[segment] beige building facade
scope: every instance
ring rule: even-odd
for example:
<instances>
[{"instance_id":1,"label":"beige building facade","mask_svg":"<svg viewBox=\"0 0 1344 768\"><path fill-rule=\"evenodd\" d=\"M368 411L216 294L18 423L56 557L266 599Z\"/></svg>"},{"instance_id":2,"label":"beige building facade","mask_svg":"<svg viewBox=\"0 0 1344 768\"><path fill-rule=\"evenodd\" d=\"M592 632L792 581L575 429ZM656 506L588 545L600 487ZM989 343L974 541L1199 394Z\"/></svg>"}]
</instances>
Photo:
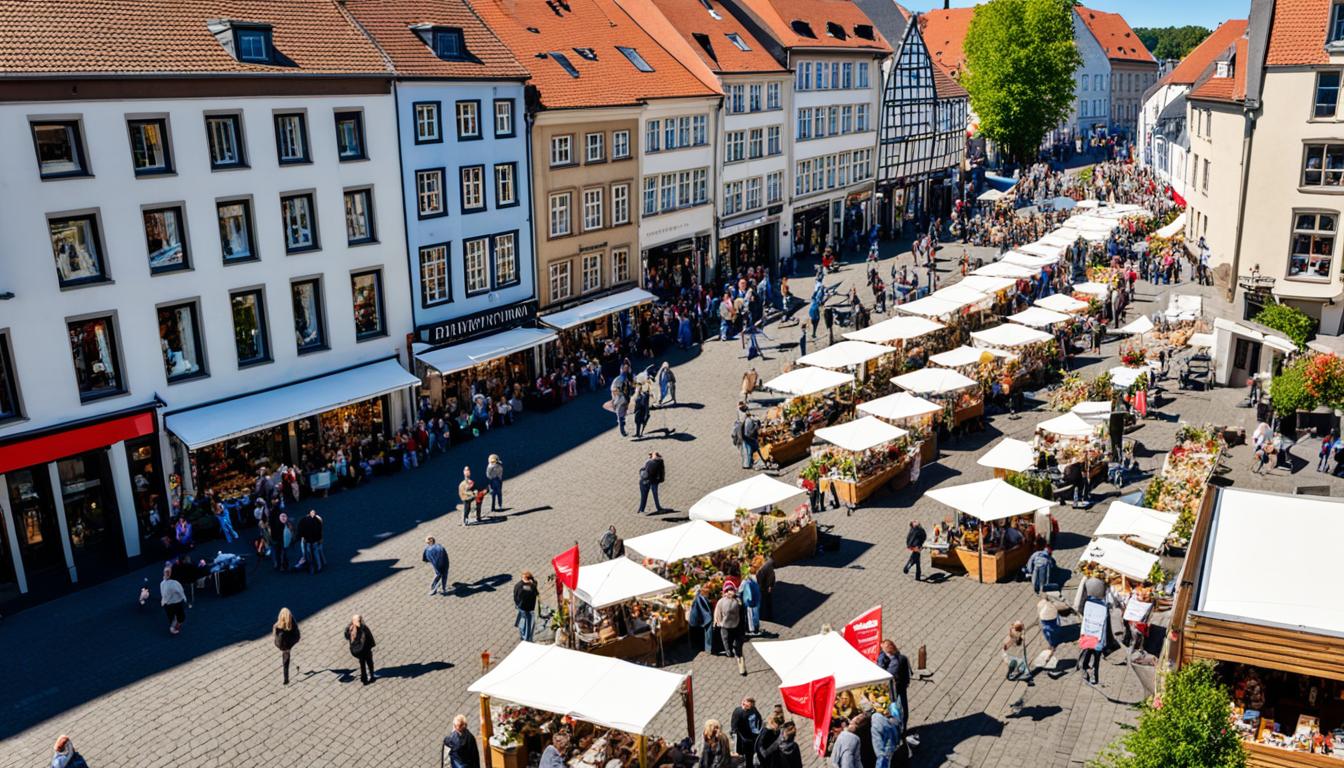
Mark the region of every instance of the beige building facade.
<instances>
[{"instance_id":1,"label":"beige building facade","mask_svg":"<svg viewBox=\"0 0 1344 768\"><path fill-rule=\"evenodd\" d=\"M1179 175L1188 180L1184 190L1187 203L1185 238L1192 252L1199 255L1198 242L1202 236L1210 253L1209 264L1217 285L1225 287L1232 283L1232 258L1236 249L1237 229L1235 225L1241 204L1243 167L1242 156L1246 119L1241 103L1207 99L1187 98L1186 125L1190 146L1184 157L1186 165Z\"/></svg>"}]
</instances>

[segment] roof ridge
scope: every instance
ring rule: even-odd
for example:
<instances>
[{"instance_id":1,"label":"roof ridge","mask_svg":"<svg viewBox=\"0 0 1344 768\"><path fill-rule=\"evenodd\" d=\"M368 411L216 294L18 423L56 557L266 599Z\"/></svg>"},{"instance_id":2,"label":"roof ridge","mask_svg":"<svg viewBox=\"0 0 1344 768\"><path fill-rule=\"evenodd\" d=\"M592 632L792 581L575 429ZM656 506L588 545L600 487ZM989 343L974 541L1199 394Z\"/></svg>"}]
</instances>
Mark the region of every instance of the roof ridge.
<instances>
[{"instance_id":1,"label":"roof ridge","mask_svg":"<svg viewBox=\"0 0 1344 768\"><path fill-rule=\"evenodd\" d=\"M372 33L349 11L344 0L332 0L333 4L341 15L359 31L378 53L388 71L394 75L398 74L394 61Z\"/></svg>"}]
</instances>

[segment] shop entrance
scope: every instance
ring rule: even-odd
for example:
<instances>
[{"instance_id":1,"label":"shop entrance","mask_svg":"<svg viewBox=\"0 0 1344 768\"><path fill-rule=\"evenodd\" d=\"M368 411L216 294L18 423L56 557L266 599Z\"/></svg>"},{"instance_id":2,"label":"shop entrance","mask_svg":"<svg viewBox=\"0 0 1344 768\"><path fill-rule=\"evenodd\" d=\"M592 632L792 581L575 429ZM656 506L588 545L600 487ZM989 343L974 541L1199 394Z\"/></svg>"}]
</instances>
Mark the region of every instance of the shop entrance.
<instances>
[{"instance_id":1,"label":"shop entrance","mask_svg":"<svg viewBox=\"0 0 1344 768\"><path fill-rule=\"evenodd\" d=\"M0 525L0 607L20 595L17 580L17 571L12 557L9 538L4 525Z\"/></svg>"},{"instance_id":2,"label":"shop entrance","mask_svg":"<svg viewBox=\"0 0 1344 768\"><path fill-rule=\"evenodd\" d=\"M5 475L9 482L9 509L14 518L14 531L18 538L19 556L23 561L23 568L28 577L28 593L59 590L71 584L65 568L65 552L61 545L61 529L56 517L56 507L51 494L51 482L46 463L33 467L16 470Z\"/></svg>"},{"instance_id":3,"label":"shop entrance","mask_svg":"<svg viewBox=\"0 0 1344 768\"><path fill-rule=\"evenodd\" d=\"M793 244L795 258L819 258L826 245L829 229L829 207L825 204L796 213L793 220L794 239Z\"/></svg>"},{"instance_id":4,"label":"shop entrance","mask_svg":"<svg viewBox=\"0 0 1344 768\"><path fill-rule=\"evenodd\" d=\"M57 466L72 554L77 577L85 583L98 580L124 568L127 556L106 450L97 450L58 461Z\"/></svg>"},{"instance_id":5,"label":"shop entrance","mask_svg":"<svg viewBox=\"0 0 1344 768\"><path fill-rule=\"evenodd\" d=\"M775 256L774 252L776 240L777 224L770 223L719 239L715 280L716 286L735 280L740 270L746 268L765 267L768 273L774 274Z\"/></svg>"},{"instance_id":6,"label":"shop entrance","mask_svg":"<svg viewBox=\"0 0 1344 768\"><path fill-rule=\"evenodd\" d=\"M299 463L304 477L333 461L338 451L343 451L347 457L351 455L354 447L369 438L388 435L385 420L386 408L386 395L344 406L296 421L295 427L298 443Z\"/></svg>"},{"instance_id":7,"label":"shop entrance","mask_svg":"<svg viewBox=\"0 0 1344 768\"><path fill-rule=\"evenodd\" d=\"M151 543L159 538L166 528L168 517L168 505L164 495L164 484L160 472L160 463L158 435L153 434L127 441L125 446L138 531L141 541L141 553L152 551Z\"/></svg>"},{"instance_id":8,"label":"shop entrance","mask_svg":"<svg viewBox=\"0 0 1344 768\"><path fill-rule=\"evenodd\" d=\"M199 496L212 489L220 500L229 500L252 494L260 467L266 467L273 471L279 464L291 462L290 435L288 425L282 424L203 447L192 452L189 464L192 473L194 493Z\"/></svg>"},{"instance_id":9,"label":"shop entrance","mask_svg":"<svg viewBox=\"0 0 1344 768\"><path fill-rule=\"evenodd\" d=\"M708 236L697 236L643 250L643 267L646 290L665 298L676 295L695 286L704 274L704 260L708 245Z\"/></svg>"}]
</instances>

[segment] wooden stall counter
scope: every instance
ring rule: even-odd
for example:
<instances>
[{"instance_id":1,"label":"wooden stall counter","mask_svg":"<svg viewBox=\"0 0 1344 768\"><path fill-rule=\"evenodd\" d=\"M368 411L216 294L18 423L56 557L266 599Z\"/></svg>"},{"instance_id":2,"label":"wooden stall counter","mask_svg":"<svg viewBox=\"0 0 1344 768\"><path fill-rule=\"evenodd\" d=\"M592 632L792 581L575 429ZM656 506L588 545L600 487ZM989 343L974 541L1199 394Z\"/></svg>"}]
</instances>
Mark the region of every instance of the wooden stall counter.
<instances>
[{"instance_id":1,"label":"wooden stall counter","mask_svg":"<svg viewBox=\"0 0 1344 768\"><path fill-rule=\"evenodd\" d=\"M810 429L798 435L772 443L761 443L761 454L768 461L781 466L793 463L807 456L813 441L815 429Z\"/></svg>"},{"instance_id":2,"label":"wooden stall counter","mask_svg":"<svg viewBox=\"0 0 1344 768\"><path fill-rule=\"evenodd\" d=\"M936 461L939 455L938 450L936 433L931 433L921 444L920 448L921 466L926 466Z\"/></svg>"},{"instance_id":3,"label":"wooden stall counter","mask_svg":"<svg viewBox=\"0 0 1344 768\"><path fill-rule=\"evenodd\" d=\"M932 565L943 570L954 571L964 571L968 576L983 582L999 582L1008 580L1016 576L1025 565L1033 550L1028 544L1024 543L1016 547L992 553L980 553L975 550L959 546L954 546L944 550L933 550L931 556Z\"/></svg>"},{"instance_id":4,"label":"wooden stall counter","mask_svg":"<svg viewBox=\"0 0 1344 768\"><path fill-rule=\"evenodd\" d=\"M953 416L954 423L959 426L968 421L982 417L984 414L984 401L982 399L972 404L954 411Z\"/></svg>"},{"instance_id":5,"label":"wooden stall counter","mask_svg":"<svg viewBox=\"0 0 1344 768\"><path fill-rule=\"evenodd\" d=\"M1344 758L1274 747L1248 741L1243 743L1246 753L1246 768L1339 768L1344 765Z\"/></svg>"},{"instance_id":6,"label":"wooden stall counter","mask_svg":"<svg viewBox=\"0 0 1344 768\"><path fill-rule=\"evenodd\" d=\"M525 746L521 743L503 747L493 743L489 743L490 757L489 763L496 768L527 768L529 761L529 754Z\"/></svg>"},{"instance_id":7,"label":"wooden stall counter","mask_svg":"<svg viewBox=\"0 0 1344 768\"><path fill-rule=\"evenodd\" d=\"M813 557L816 553L818 541L817 524L813 521L793 532L776 547L771 554L777 567L781 567Z\"/></svg>"},{"instance_id":8,"label":"wooden stall counter","mask_svg":"<svg viewBox=\"0 0 1344 768\"><path fill-rule=\"evenodd\" d=\"M873 476L854 481L832 478L821 478L821 491L826 494L833 485L839 499L848 505L855 506L889 483L897 490L906 486L909 482L910 461L906 460L888 467Z\"/></svg>"},{"instance_id":9,"label":"wooden stall counter","mask_svg":"<svg viewBox=\"0 0 1344 768\"><path fill-rule=\"evenodd\" d=\"M656 664L658 653L658 637L651 632L623 636L589 646L583 649L587 653L602 656L621 659L637 663L650 664Z\"/></svg>"}]
</instances>

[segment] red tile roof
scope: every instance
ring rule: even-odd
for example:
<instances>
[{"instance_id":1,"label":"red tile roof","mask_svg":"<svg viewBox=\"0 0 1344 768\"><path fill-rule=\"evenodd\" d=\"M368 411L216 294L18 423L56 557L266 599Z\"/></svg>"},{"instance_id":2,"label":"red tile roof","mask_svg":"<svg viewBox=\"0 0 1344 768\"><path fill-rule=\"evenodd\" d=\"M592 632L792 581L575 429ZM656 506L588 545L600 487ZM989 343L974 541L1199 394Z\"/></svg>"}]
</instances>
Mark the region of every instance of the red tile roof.
<instances>
[{"instance_id":1,"label":"red tile roof","mask_svg":"<svg viewBox=\"0 0 1344 768\"><path fill-rule=\"evenodd\" d=\"M1075 11L1111 60L1116 61L1156 63L1154 58L1120 14L1098 11L1075 5Z\"/></svg>"},{"instance_id":2,"label":"red tile roof","mask_svg":"<svg viewBox=\"0 0 1344 768\"><path fill-rule=\"evenodd\" d=\"M946 72L936 63L933 68L935 92L938 99L968 98L969 94L954 77Z\"/></svg>"},{"instance_id":3,"label":"red tile roof","mask_svg":"<svg viewBox=\"0 0 1344 768\"><path fill-rule=\"evenodd\" d=\"M1273 17L1266 57L1266 66L1289 66L1329 64L1329 57L1324 48L1333 0L1277 0L1274 6Z\"/></svg>"},{"instance_id":4,"label":"red tile roof","mask_svg":"<svg viewBox=\"0 0 1344 768\"><path fill-rule=\"evenodd\" d=\"M513 56L507 47L492 33L463 0L345 0L345 7L388 57L399 76L444 77L458 79L526 79L530 74ZM447 61L438 57L411 27L421 25L461 28L469 59L464 61Z\"/></svg>"},{"instance_id":5,"label":"red tile roof","mask_svg":"<svg viewBox=\"0 0 1344 768\"><path fill-rule=\"evenodd\" d=\"M1243 36L1235 41L1233 73L1231 77L1216 77L1212 71L1206 71L1207 77L1195 86L1187 96L1187 100L1201 100L1237 103L1244 101L1246 97L1246 83L1248 48L1248 40ZM1210 67L1217 66L1211 63Z\"/></svg>"},{"instance_id":6,"label":"red tile roof","mask_svg":"<svg viewBox=\"0 0 1344 768\"><path fill-rule=\"evenodd\" d=\"M934 64L945 73L955 73L963 68L965 60L964 44L967 32L974 14L974 7L949 9L933 10L920 14L921 31Z\"/></svg>"},{"instance_id":7,"label":"red tile roof","mask_svg":"<svg viewBox=\"0 0 1344 768\"><path fill-rule=\"evenodd\" d=\"M1248 23L1245 19L1224 21L1214 32L1195 48L1170 72L1161 80L1159 84L1192 85L1211 64L1239 38L1245 35Z\"/></svg>"},{"instance_id":8,"label":"red tile roof","mask_svg":"<svg viewBox=\"0 0 1344 768\"><path fill-rule=\"evenodd\" d=\"M852 0L736 0L766 27L766 31L785 47L844 49L889 54L891 47L873 23ZM872 40L856 35L856 27L865 26L872 30ZM838 25L842 31L843 37L834 36L828 31L830 22ZM799 31L799 26L811 30L811 37Z\"/></svg>"},{"instance_id":9,"label":"red tile roof","mask_svg":"<svg viewBox=\"0 0 1344 768\"><path fill-rule=\"evenodd\" d=\"M650 99L718 95L711 89L635 23L627 13L610 0L473 0L472 8L532 74L532 83L538 90L544 108L571 108L634 105ZM654 71L641 73L616 47L633 47ZM549 53L561 53L580 75L572 78ZM584 59L575 48L591 49L596 60Z\"/></svg>"},{"instance_id":10,"label":"red tile roof","mask_svg":"<svg viewBox=\"0 0 1344 768\"><path fill-rule=\"evenodd\" d=\"M709 0L719 18L712 17L701 0L642 0L651 3L686 42L691 50L714 72L731 73L783 72L787 71L766 48L728 9ZM750 51L743 51L728 39L727 33L735 33L748 47ZM709 41L712 54L694 37L698 34L705 36ZM631 3L641 0L617 0L629 10Z\"/></svg>"},{"instance_id":11,"label":"red tile roof","mask_svg":"<svg viewBox=\"0 0 1344 768\"><path fill-rule=\"evenodd\" d=\"M41 0L21 2L0 2L0 76L19 76L27 74L122 75L354 74L388 74L386 64L376 48L331 0ZM222 19L271 25L275 50L293 65L271 65L238 62L207 28L207 21Z\"/></svg>"}]
</instances>

